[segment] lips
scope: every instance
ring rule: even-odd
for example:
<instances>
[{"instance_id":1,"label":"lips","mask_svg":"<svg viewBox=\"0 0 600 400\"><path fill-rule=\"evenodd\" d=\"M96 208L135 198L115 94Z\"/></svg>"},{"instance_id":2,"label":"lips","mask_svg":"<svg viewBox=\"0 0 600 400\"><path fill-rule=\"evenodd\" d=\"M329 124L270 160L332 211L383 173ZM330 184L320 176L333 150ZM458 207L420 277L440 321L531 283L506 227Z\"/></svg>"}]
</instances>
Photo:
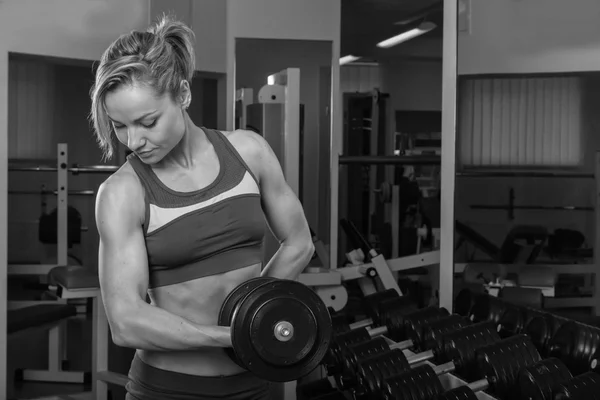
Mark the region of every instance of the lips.
<instances>
[{"instance_id":1,"label":"lips","mask_svg":"<svg viewBox=\"0 0 600 400\"><path fill-rule=\"evenodd\" d=\"M137 154L142 157L148 157L153 151L154 150L150 150L146 151L138 153Z\"/></svg>"}]
</instances>

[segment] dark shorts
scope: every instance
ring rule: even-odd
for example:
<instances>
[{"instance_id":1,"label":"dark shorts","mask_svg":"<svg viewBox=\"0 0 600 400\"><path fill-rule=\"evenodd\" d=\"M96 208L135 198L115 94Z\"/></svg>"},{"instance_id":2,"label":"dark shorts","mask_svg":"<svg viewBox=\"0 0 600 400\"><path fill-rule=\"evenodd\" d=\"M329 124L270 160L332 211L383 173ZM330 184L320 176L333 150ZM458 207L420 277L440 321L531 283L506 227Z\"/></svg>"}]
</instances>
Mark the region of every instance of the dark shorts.
<instances>
[{"instance_id":1,"label":"dark shorts","mask_svg":"<svg viewBox=\"0 0 600 400\"><path fill-rule=\"evenodd\" d=\"M156 368L145 363L135 354L128 374L129 380L126 386L127 393L126 400L199 400L220 399L243 400L271 400L269 382L258 378L249 372L228 376L213 377L189 375Z\"/></svg>"}]
</instances>

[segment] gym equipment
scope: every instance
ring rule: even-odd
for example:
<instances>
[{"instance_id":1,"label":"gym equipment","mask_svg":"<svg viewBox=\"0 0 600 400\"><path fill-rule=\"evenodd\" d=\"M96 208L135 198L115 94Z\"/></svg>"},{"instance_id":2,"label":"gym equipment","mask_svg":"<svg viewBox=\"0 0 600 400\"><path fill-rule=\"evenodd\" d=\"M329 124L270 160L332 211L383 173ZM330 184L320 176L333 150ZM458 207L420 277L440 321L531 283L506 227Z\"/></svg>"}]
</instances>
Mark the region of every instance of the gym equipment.
<instances>
[{"instance_id":1,"label":"gym equipment","mask_svg":"<svg viewBox=\"0 0 600 400\"><path fill-rule=\"evenodd\" d=\"M520 369L526 366L535 364L541 360L541 356L535 350L534 346L526 335L518 335L507 339L473 349L465 353L459 352L460 355L471 354L464 359L457 358L458 363L471 364L481 379L467 385L473 391L487 390L503 399L508 397L512 388L517 384L517 374ZM444 365L434 367L426 364L413 369L406 370L397 375L384 379L381 385L381 398L396 398L433 399L442 394L444 390L437 376L452 371L453 366L449 363ZM412 392L413 397L406 397Z\"/></svg>"},{"instance_id":2,"label":"gym equipment","mask_svg":"<svg viewBox=\"0 0 600 400\"><path fill-rule=\"evenodd\" d=\"M355 365L360 359L393 349L407 349L414 346L414 340L399 341L406 337L407 326L413 329L417 329L428 321L436 320L447 314L447 310L432 307L430 308L416 311L406 315L399 311L386 316L386 326L369 332L365 328L361 328L334 336L331 343L327 359L326 366L329 375L336 375L342 373L346 369L353 370ZM390 338L397 343L387 347L387 342L382 338L376 338L374 342L372 339L375 335L373 331L382 334L385 332L389 333ZM365 346L351 349L351 347L360 346L363 344L367 345ZM413 334L412 336L416 337L421 335ZM369 344L376 343L375 347Z\"/></svg>"},{"instance_id":3,"label":"gym equipment","mask_svg":"<svg viewBox=\"0 0 600 400\"><path fill-rule=\"evenodd\" d=\"M460 375L479 376L473 371L476 355L476 350L497 342L501 340L494 330L494 325L487 323L478 323L450 332L438 340L430 350L407 357L401 350L393 350L373 356L373 351L368 358L357 356L358 361L354 370L354 374L347 374L343 378L344 387L356 387L360 396L369 396L382 391L384 381L389 377L411 369L411 365L419 364L431 360L441 363L439 374L457 370ZM361 351L365 353L363 344L363 349L353 349L357 353Z\"/></svg>"},{"instance_id":4,"label":"gym equipment","mask_svg":"<svg viewBox=\"0 0 600 400\"><path fill-rule=\"evenodd\" d=\"M586 373L576 376L564 382L558 384L554 391L554 400L580 399L599 400L600 398L600 376L595 372L586 372Z\"/></svg>"},{"instance_id":5,"label":"gym equipment","mask_svg":"<svg viewBox=\"0 0 600 400\"><path fill-rule=\"evenodd\" d=\"M519 399L544 400L552 400L553 388L562 383L569 380L572 376L566 367L560 360L553 358L548 358L527 366L519 370L517 379L513 381L509 388L512 392L513 388ZM449 390L436 397L435 400L475 400L478 398L475 392L487 389L487 383L481 380L481 384L475 383ZM514 374L514 369L507 372Z\"/></svg>"},{"instance_id":6,"label":"gym equipment","mask_svg":"<svg viewBox=\"0 0 600 400\"><path fill-rule=\"evenodd\" d=\"M558 385L571 379L572 375L565 364L560 360L556 358L547 358L533 365L526 367L519 372L518 382L519 392L522 399L552 400L553 389Z\"/></svg>"},{"instance_id":7,"label":"gym equipment","mask_svg":"<svg viewBox=\"0 0 600 400\"><path fill-rule=\"evenodd\" d=\"M332 325L329 313L324 303L314 291L301 283L291 280L259 277L252 279L236 287L226 298L219 313L218 325L231 327L232 348L227 349L229 356L239 365L258 376L271 381L286 382L295 380L309 373L321 363L329 347L332 334Z\"/></svg>"},{"instance_id":8,"label":"gym equipment","mask_svg":"<svg viewBox=\"0 0 600 400\"><path fill-rule=\"evenodd\" d=\"M550 339L556 332L564 320L545 312L539 312L535 313L530 313L530 318L526 323L523 330L524 333L530 336L536 347L543 356L547 356L548 350L548 343Z\"/></svg>"},{"instance_id":9,"label":"gym equipment","mask_svg":"<svg viewBox=\"0 0 600 400\"><path fill-rule=\"evenodd\" d=\"M598 351L600 347L600 329L589 326L573 321L567 321L561 325L556 332L550 339L547 344L549 357L555 357L561 359L575 376L587 372L596 367L598 360L596 359Z\"/></svg>"}]
</instances>

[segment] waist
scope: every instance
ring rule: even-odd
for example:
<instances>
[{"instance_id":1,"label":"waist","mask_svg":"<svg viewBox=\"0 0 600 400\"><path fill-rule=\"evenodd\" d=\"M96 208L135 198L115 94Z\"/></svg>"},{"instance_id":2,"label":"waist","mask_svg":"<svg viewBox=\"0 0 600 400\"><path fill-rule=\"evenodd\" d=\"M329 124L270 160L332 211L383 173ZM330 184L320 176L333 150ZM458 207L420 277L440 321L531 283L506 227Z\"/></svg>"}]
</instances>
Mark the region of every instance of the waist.
<instances>
[{"instance_id":1,"label":"waist","mask_svg":"<svg viewBox=\"0 0 600 400\"><path fill-rule=\"evenodd\" d=\"M221 274L250 266L254 264L262 264L263 256L263 250L261 245L255 245L231 249L208 257L181 265L164 266L154 265L150 265L149 288L153 288L185 282L204 277Z\"/></svg>"},{"instance_id":2,"label":"waist","mask_svg":"<svg viewBox=\"0 0 600 400\"><path fill-rule=\"evenodd\" d=\"M157 392L170 393L180 392L210 394L231 394L265 386L268 382L241 368L229 360L236 368L227 367L219 365L222 357L228 357L221 349L207 349L199 354L189 353L153 353L138 351L132 361L128 376L131 381L144 385ZM219 351L214 350L220 350L222 356L218 355Z\"/></svg>"}]
</instances>

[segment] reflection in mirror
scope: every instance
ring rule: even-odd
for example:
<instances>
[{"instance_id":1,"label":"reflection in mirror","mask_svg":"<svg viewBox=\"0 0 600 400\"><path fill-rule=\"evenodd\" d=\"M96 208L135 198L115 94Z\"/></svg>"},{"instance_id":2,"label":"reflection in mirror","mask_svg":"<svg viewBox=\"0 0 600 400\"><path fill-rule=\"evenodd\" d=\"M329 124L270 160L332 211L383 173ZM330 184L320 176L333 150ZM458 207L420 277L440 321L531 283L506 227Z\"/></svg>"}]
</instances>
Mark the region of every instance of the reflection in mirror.
<instances>
[{"instance_id":1,"label":"reflection in mirror","mask_svg":"<svg viewBox=\"0 0 600 400\"><path fill-rule=\"evenodd\" d=\"M347 282L351 296L359 297L377 290L398 289L405 295L411 296L419 307L438 303L438 276L440 229L440 176L442 116L442 58L444 23L443 1L414 1L397 2L342 2L342 20L340 88L342 95L343 119L342 149L339 161L339 215L338 264L367 264L376 270L378 278L373 280L358 279L368 270L356 267L355 278Z\"/></svg>"},{"instance_id":2,"label":"reflection in mirror","mask_svg":"<svg viewBox=\"0 0 600 400\"><path fill-rule=\"evenodd\" d=\"M456 174L456 228L455 273L457 277L455 292L465 287L478 291L488 290L492 294L535 307L577 318L583 318L600 313L597 287L600 282L595 251L600 248L598 194L600 171L600 141L597 134L600 118L596 110L600 101L600 76L598 60L600 28L596 17L600 11L600 2L524 1L464 2L459 19L458 44L458 89Z\"/></svg>"},{"instance_id":3,"label":"reflection in mirror","mask_svg":"<svg viewBox=\"0 0 600 400\"><path fill-rule=\"evenodd\" d=\"M235 79L236 85L235 126L255 131L264 136L280 160L288 182L298 195L303 205L305 214L312 231L324 244L329 242L329 204L330 143L331 116L329 112L331 101L331 76L332 42L326 41L260 39L237 38L235 50ZM265 259L269 260L278 246L270 233L265 246ZM329 265L328 257L323 253L312 261L318 266Z\"/></svg>"}]
</instances>

